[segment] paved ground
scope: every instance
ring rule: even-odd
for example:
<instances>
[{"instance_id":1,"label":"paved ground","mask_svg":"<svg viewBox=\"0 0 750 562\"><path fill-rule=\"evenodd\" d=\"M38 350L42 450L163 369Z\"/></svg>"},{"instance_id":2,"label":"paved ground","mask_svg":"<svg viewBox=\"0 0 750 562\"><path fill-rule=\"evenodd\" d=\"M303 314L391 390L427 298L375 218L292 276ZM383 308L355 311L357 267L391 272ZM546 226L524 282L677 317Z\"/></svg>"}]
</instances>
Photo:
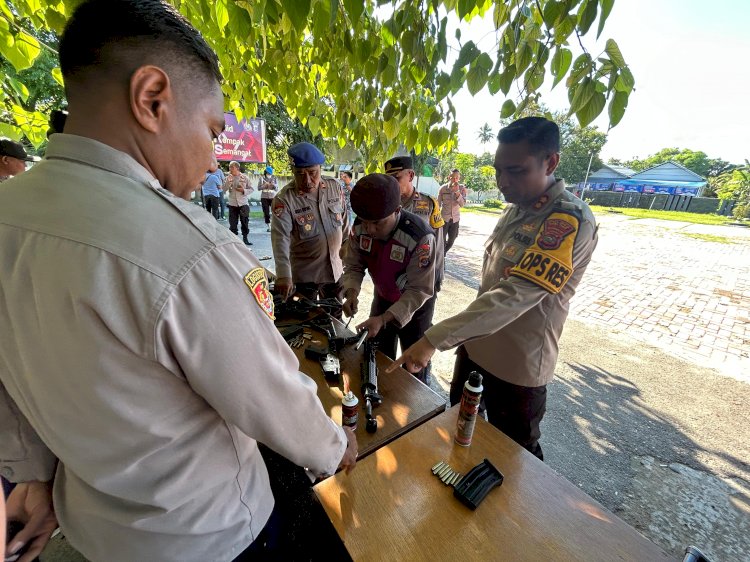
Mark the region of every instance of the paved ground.
<instances>
[{"instance_id":1,"label":"paved ground","mask_svg":"<svg viewBox=\"0 0 750 562\"><path fill-rule=\"evenodd\" d=\"M572 306L563 336L555 381L549 386L548 411L542 426L546 463L680 560L688 544L698 544L716 562L745 561L750 550L750 403L748 326L750 322L750 229L630 220L618 215L601 215L600 245ZM457 313L473 299L480 268L483 243L498 218L490 215L464 214L461 233L446 263L449 275L436 307L436 321ZM437 353L433 363L433 388L445 395L452 371L453 354ZM271 256L270 239L260 218L251 219L252 251L260 258ZM42 560L74 562L80 560L59 538ZM736 244L722 244L688 237L695 233L738 239ZM362 302L367 302L373 286L365 284ZM364 305L356 321L366 318ZM273 270L272 259L261 262Z\"/></svg>"}]
</instances>

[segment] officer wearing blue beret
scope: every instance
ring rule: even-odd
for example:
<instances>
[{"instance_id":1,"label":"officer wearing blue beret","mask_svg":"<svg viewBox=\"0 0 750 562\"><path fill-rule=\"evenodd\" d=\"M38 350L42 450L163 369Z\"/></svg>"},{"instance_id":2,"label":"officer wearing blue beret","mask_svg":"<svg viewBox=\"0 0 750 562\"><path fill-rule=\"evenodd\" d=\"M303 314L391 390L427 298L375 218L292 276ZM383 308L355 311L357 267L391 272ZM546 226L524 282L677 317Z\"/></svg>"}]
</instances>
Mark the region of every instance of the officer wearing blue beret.
<instances>
[{"instance_id":1,"label":"officer wearing blue beret","mask_svg":"<svg viewBox=\"0 0 750 562\"><path fill-rule=\"evenodd\" d=\"M323 153L314 145L304 142L290 146L288 153L293 174L293 180L281 189L273 200L272 241L277 276L276 291L286 299L296 291L309 299L326 298L339 298L341 294L340 278L343 272L343 265L339 255L344 237L348 235L350 224L346 211L344 194L336 179L322 177L321 166L326 161Z\"/></svg>"}]
</instances>

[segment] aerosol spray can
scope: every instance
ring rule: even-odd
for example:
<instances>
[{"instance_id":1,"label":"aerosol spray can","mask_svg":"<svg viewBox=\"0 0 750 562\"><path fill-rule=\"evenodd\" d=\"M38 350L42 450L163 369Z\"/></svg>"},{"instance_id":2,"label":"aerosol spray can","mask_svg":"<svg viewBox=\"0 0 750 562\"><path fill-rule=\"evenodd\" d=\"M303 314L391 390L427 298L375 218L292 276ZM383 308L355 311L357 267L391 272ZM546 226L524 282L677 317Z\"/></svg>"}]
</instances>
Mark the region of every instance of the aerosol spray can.
<instances>
[{"instance_id":1,"label":"aerosol spray can","mask_svg":"<svg viewBox=\"0 0 750 562\"><path fill-rule=\"evenodd\" d=\"M358 399L353 392L349 391L344 396L342 402L342 426L351 428L352 430L356 430L358 421Z\"/></svg>"},{"instance_id":2,"label":"aerosol spray can","mask_svg":"<svg viewBox=\"0 0 750 562\"><path fill-rule=\"evenodd\" d=\"M473 370L465 383L458 416L456 432L454 439L457 444L463 446L469 446L471 443L479 408L483 388L482 383L482 375Z\"/></svg>"}]
</instances>

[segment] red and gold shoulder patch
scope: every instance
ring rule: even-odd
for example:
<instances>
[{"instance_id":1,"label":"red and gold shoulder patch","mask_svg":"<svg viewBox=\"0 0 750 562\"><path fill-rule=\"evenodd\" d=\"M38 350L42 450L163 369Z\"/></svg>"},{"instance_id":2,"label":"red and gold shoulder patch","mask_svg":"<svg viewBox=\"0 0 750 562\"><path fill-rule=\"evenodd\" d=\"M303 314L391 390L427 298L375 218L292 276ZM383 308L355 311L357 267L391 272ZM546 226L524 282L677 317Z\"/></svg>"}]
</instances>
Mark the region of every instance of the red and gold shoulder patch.
<instances>
[{"instance_id":1,"label":"red and gold shoulder patch","mask_svg":"<svg viewBox=\"0 0 750 562\"><path fill-rule=\"evenodd\" d=\"M285 208L284 204L280 202L276 202L273 207L273 212L276 217L280 217L284 211L286 209Z\"/></svg>"},{"instance_id":2,"label":"red and gold shoulder patch","mask_svg":"<svg viewBox=\"0 0 750 562\"><path fill-rule=\"evenodd\" d=\"M268 288L268 282L264 268L259 267L251 270L244 276L244 281L250 290L261 309L273 320L275 320L273 299Z\"/></svg>"},{"instance_id":3,"label":"red and gold shoulder patch","mask_svg":"<svg viewBox=\"0 0 750 562\"><path fill-rule=\"evenodd\" d=\"M524 253L520 261L510 270L509 275L525 279L554 294L559 293L568 281L573 272L573 252L579 221L577 217L567 213L557 212L550 215L545 221L534 243Z\"/></svg>"},{"instance_id":4,"label":"red and gold shoulder patch","mask_svg":"<svg viewBox=\"0 0 750 562\"><path fill-rule=\"evenodd\" d=\"M431 248L429 244L420 244L416 249L416 253L418 260L418 264L419 268L423 268L427 267L430 263L430 254Z\"/></svg>"}]
</instances>

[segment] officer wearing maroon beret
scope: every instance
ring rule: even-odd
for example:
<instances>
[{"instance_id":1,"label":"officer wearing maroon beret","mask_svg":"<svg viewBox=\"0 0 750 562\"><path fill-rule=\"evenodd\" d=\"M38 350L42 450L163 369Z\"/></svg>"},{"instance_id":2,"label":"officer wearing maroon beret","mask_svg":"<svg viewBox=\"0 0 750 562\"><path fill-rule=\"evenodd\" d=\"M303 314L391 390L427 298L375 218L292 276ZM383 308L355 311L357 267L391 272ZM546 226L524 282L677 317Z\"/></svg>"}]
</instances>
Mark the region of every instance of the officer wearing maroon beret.
<instances>
[{"instance_id":1,"label":"officer wearing maroon beret","mask_svg":"<svg viewBox=\"0 0 750 562\"><path fill-rule=\"evenodd\" d=\"M426 315L424 305L434 295L436 243L432 229L419 217L401 208L401 197L398 182L392 177L382 174L371 174L359 180L351 194L352 209L357 216L353 227L344 261L344 273L342 277L345 298L344 313L348 316L355 314L358 306L358 297L365 272L369 272L375 286L375 292L369 319L357 326L358 330L368 329L370 337L378 337L380 350L392 357L396 356L397 338L404 350L420 339L430 324L432 314ZM428 374L425 368L415 376L426 383Z\"/></svg>"}]
</instances>

